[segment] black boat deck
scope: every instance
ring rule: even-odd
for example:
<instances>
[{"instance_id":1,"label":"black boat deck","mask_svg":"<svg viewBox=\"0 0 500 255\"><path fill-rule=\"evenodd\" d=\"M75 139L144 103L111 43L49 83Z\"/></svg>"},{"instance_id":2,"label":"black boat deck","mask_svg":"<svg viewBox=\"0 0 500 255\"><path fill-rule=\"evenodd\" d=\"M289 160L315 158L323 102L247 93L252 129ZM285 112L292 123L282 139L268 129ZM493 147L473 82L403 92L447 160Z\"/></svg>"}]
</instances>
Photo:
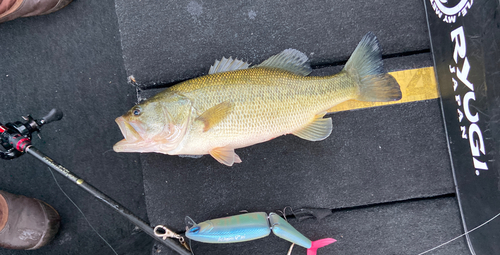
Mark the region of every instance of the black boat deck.
<instances>
[{"instance_id":1,"label":"black boat deck","mask_svg":"<svg viewBox=\"0 0 500 255\"><path fill-rule=\"evenodd\" d=\"M331 114L335 131L323 142L309 142L290 135L236 151L244 162L229 168L206 156L196 159L156 154L119 154L112 151L113 144L123 138L114 120L127 111L138 100L177 82L205 74L216 59L231 56L257 63L287 48L294 48L307 53L317 74L332 74L339 71L363 35L370 30L376 34L383 49L386 70L391 71L433 66L423 2L419 0L402 2L393 0L358 2L329 1L243 1L227 2L128 0L116 1L76 0L61 11L45 16L18 19L0 25L0 122L18 120L24 113L40 117L53 108L59 108L66 114L63 120L46 126L34 145L153 225L164 224L176 231L184 231L184 217L188 215L197 221L236 214L243 210L271 212L285 208L324 208L332 210L332 214L324 219L299 221L291 216L290 223L311 239L333 237L339 241L319 250L318 254L418 254L461 234L462 230L443 125L439 100L435 99ZM0 254L114 254L95 233L82 215L60 191L47 167L27 155L1 164L0 189L41 199L54 206L62 216L62 227L52 244L35 251L15 251L0 249ZM82 210L95 229L121 254L175 254L167 248L156 245L115 212L60 176L56 176L61 186ZM286 254L290 243L272 236L252 242L226 245L193 243L195 254ZM463 238L427 254L470 254ZM305 254L305 249L295 246L293 254Z\"/></svg>"}]
</instances>

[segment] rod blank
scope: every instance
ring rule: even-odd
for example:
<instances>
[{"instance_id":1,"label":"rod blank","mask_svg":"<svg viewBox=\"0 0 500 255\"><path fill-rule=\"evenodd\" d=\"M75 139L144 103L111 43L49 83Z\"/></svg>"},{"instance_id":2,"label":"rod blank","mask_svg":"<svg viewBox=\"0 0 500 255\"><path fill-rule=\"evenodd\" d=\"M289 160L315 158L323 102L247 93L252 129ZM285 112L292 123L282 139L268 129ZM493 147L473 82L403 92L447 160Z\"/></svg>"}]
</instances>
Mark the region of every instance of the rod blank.
<instances>
[{"instance_id":1,"label":"rod blank","mask_svg":"<svg viewBox=\"0 0 500 255\"><path fill-rule=\"evenodd\" d=\"M47 165L91 194L95 197L109 206L126 218L156 240L182 255L192 255L183 246L171 239L164 240L154 234L154 229L144 221L136 216L130 211L91 185L80 178L64 167L47 156L32 145L31 145L26 148L25 152L33 156Z\"/></svg>"}]
</instances>

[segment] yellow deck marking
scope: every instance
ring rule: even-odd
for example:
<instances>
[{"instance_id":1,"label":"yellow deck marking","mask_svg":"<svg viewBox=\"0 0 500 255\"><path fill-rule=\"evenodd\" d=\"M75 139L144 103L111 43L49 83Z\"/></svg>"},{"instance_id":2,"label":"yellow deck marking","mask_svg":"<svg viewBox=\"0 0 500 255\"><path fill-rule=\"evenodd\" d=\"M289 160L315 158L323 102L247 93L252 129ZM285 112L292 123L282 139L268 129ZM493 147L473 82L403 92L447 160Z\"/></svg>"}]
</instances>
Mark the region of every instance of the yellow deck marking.
<instances>
[{"instance_id":1,"label":"yellow deck marking","mask_svg":"<svg viewBox=\"0 0 500 255\"><path fill-rule=\"evenodd\" d=\"M331 112L335 112L380 106L386 105L403 103L437 98L439 97L437 84L433 67L424 67L426 68L411 69L394 72L389 72L397 81L400 85L402 94L402 99L398 101L388 102L363 102L355 100L350 100L335 106L328 111Z\"/></svg>"}]
</instances>

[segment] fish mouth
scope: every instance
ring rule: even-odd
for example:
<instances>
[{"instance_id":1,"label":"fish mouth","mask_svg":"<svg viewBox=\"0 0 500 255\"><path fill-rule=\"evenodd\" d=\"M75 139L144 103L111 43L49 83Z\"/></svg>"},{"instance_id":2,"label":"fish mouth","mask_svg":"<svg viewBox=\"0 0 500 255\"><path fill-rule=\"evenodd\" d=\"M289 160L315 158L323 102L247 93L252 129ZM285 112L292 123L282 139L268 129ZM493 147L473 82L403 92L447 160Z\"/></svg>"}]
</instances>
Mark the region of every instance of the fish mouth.
<instances>
[{"instance_id":1,"label":"fish mouth","mask_svg":"<svg viewBox=\"0 0 500 255\"><path fill-rule=\"evenodd\" d=\"M115 121L118 125L124 137L124 139L118 142L112 147L115 152L139 152L143 153L148 152L154 152L172 155L173 152L177 147L181 141L187 129L187 125L179 127L171 124L161 132L158 134L151 135L140 121L128 120L122 116L115 119Z\"/></svg>"},{"instance_id":2,"label":"fish mouth","mask_svg":"<svg viewBox=\"0 0 500 255\"><path fill-rule=\"evenodd\" d=\"M116 152L136 152L137 150L136 144L141 141L143 140L141 136L133 126L123 117L119 117L115 119L115 121L118 125L122 134L124 137L124 139L120 141L113 146L113 150Z\"/></svg>"}]
</instances>

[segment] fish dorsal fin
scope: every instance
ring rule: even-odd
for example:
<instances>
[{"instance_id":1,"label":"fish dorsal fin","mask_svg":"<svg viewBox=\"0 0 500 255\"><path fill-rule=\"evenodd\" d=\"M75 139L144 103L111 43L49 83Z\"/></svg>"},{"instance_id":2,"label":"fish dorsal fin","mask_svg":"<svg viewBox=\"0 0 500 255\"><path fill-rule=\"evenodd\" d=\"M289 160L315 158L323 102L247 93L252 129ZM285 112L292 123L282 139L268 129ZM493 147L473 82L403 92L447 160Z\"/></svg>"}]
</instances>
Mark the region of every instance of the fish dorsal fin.
<instances>
[{"instance_id":1,"label":"fish dorsal fin","mask_svg":"<svg viewBox=\"0 0 500 255\"><path fill-rule=\"evenodd\" d=\"M293 132L293 134L303 139L311 141L318 141L323 140L331 134L332 130L332 122L331 118L323 118L324 113L321 115L317 115L313 121L303 128L297 131Z\"/></svg>"},{"instance_id":2,"label":"fish dorsal fin","mask_svg":"<svg viewBox=\"0 0 500 255\"><path fill-rule=\"evenodd\" d=\"M214 64L210 67L209 74L219 73L229 71L239 70L248 68L250 64L241 60L235 59L233 60L231 56L228 60L224 56L220 61L216 60Z\"/></svg>"},{"instance_id":3,"label":"fish dorsal fin","mask_svg":"<svg viewBox=\"0 0 500 255\"><path fill-rule=\"evenodd\" d=\"M218 147L213 149L209 152L211 156L217 160L219 162L228 166L232 166L235 163L240 163L242 162L238 155L234 152L234 148L224 147Z\"/></svg>"},{"instance_id":4,"label":"fish dorsal fin","mask_svg":"<svg viewBox=\"0 0 500 255\"><path fill-rule=\"evenodd\" d=\"M218 104L210 108L195 119L204 123L204 127L203 132L206 132L225 118L227 117L227 116L231 111L234 105L230 102L225 102Z\"/></svg>"},{"instance_id":5,"label":"fish dorsal fin","mask_svg":"<svg viewBox=\"0 0 500 255\"><path fill-rule=\"evenodd\" d=\"M289 48L291 49L287 49L276 55L272 56L260 64L254 67L259 67L278 68L283 69L296 74L306 76L310 74L312 70L308 61L308 57L303 53L297 50Z\"/></svg>"}]
</instances>

